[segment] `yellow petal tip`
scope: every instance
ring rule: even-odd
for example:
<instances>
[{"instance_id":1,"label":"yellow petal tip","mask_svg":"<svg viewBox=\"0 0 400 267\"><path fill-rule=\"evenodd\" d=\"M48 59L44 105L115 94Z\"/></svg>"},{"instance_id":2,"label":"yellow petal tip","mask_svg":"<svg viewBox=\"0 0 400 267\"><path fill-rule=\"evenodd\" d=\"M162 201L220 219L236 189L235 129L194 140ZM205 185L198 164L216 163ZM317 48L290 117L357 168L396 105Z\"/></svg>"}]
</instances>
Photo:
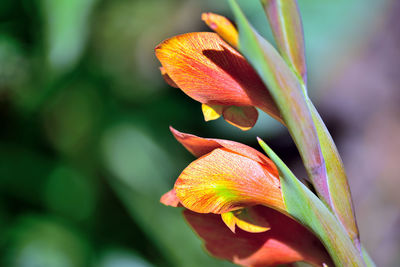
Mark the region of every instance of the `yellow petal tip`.
<instances>
[{"instance_id":1,"label":"yellow petal tip","mask_svg":"<svg viewBox=\"0 0 400 267\"><path fill-rule=\"evenodd\" d=\"M205 121L215 120L219 118L221 115L223 111L223 107L219 105L212 105L202 104L202 110Z\"/></svg>"},{"instance_id":2,"label":"yellow petal tip","mask_svg":"<svg viewBox=\"0 0 400 267\"><path fill-rule=\"evenodd\" d=\"M233 23L225 17L220 15L208 12L209 13L203 13L201 18L209 27L219 35L226 41L232 45L232 46L237 48L239 35L237 30Z\"/></svg>"}]
</instances>

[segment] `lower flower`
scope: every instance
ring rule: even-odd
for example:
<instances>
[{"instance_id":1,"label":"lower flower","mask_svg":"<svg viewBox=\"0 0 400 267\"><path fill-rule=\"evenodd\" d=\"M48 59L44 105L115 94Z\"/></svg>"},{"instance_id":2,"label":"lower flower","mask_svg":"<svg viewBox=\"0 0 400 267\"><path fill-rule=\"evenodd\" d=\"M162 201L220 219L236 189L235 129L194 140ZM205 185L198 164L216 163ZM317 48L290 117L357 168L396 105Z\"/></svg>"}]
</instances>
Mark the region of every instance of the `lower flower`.
<instances>
[{"instance_id":1,"label":"lower flower","mask_svg":"<svg viewBox=\"0 0 400 267\"><path fill-rule=\"evenodd\" d=\"M216 257L226 259L243 266L272 266L302 261L307 262L315 266L331 265L331 259L321 243L313 234L298 222L287 216L285 205L281 191L279 174L275 166L266 156L254 149L242 144L226 140L201 138L193 135L181 133L171 128L172 132L178 141L193 154L199 158L190 164L181 174L178 178L173 189L160 198L163 204L176 207L181 206L185 207L184 216L191 226L204 241L208 251Z\"/></svg>"}]
</instances>

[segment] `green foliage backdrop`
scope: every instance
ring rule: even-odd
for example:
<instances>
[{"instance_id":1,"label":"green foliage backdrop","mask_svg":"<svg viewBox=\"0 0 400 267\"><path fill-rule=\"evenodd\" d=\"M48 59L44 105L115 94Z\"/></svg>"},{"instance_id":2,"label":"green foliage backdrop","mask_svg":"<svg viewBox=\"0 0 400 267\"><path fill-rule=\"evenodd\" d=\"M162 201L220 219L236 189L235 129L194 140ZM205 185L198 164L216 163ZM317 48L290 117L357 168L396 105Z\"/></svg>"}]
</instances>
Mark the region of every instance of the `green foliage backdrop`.
<instances>
[{"instance_id":1,"label":"green foliage backdrop","mask_svg":"<svg viewBox=\"0 0 400 267\"><path fill-rule=\"evenodd\" d=\"M167 86L162 80L153 51L155 46L165 38L185 32L207 30L200 20L201 12L212 11L232 17L225 1L167 0L1 0L0 5L0 265L15 267L41 266L46 267L99 266L103 267L146 266L232 266L227 263L209 257L201 247L201 242L184 222L179 210L167 208L159 204L159 197L172 187L173 181L192 157L173 140L168 130L170 124L180 130L204 136L234 139L257 147L255 136L261 136L290 163L296 164L298 155L283 129L268 118L262 118L253 130L243 133L221 120L205 124L198 104L191 100L178 90ZM311 90L321 95L321 86L332 72L334 66L367 38L376 22L370 19L372 13L383 15L387 1L344 0L332 1L298 0L303 13L308 58ZM260 22L259 16L252 13L251 1L241 0L252 20Z\"/></svg>"}]
</instances>

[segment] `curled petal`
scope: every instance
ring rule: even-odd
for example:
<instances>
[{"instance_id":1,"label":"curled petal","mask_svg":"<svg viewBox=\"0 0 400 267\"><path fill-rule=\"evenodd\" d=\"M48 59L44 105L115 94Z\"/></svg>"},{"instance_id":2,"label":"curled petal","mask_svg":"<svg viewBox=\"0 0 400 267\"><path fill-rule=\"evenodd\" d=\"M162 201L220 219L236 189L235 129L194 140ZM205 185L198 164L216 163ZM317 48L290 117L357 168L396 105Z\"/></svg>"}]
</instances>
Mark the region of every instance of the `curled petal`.
<instances>
[{"instance_id":1,"label":"curled petal","mask_svg":"<svg viewBox=\"0 0 400 267\"><path fill-rule=\"evenodd\" d=\"M258 117L258 113L257 109L252 106L232 106L216 105L212 105L202 104L202 110L204 117L205 121L216 120L222 115L226 121L235 126L245 131L250 129L254 126L256 122Z\"/></svg>"},{"instance_id":2,"label":"curled petal","mask_svg":"<svg viewBox=\"0 0 400 267\"><path fill-rule=\"evenodd\" d=\"M231 45L234 47L237 47L238 43L239 34L236 28L231 21L226 18L223 16L208 12L210 13L203 13L201 18L208 26L226 41Z\"/></svg>"},{"instance_id":3,"label":"curled petal","mask_svg":"<svg viewBox=\"0 0 400 267\"><path fill-rule=\"evenodd\" d=\"M224 148L231 151L249 158L257 162L263 166L270 173L274 176L279 176L278 171L276 167L269 158L255 149L243 144L236 142L228 140L216 139L212 139L199 137L194 135L180 132L170 126L170 129L175 138L190 152L196 157L200 157L218 148Z\"/></svg>"},{"instance_id":4,"label":"curled petal","mask_svg":"<svg viewBox=\"0 0 400 267\"><path fill-rule=\"evenodd\" d=\"M204 104L213 105L240 106L255 106L270 114L274 118L281 120L279 112L270 95L267 89L257 74L244 57L223 40L216 33L202 32L197 33L190 33L176 36L166 40L157 46L155 51L157 57L170 77L180 89L192 98Z\"/></svg>"},{"instance_id":5,"label":"curled petal","mask_svg":"<svg viewBox=\"0 0 400 267\"><path fill-rule=\"evenodd\" d=\"M210 153L205 155L191 163L181 174L177 180L174 187L177 196L183 206L193 211L201 213L223 213L242 208L259 204L270 206L280 210L285 211L285 206L282 197L279 176L275 176L257 162L244 156L232 152L224 148L217 148Z\"/></svg>"},{"instance_id":6,"label":"curled petal","mask_svg":"<svg viewBox=\"0 0 400 267\"><path fill-rule=\"evenodd\" d=\"M235 234L236 226L241 229L245 231L253 233L257 233L264 232L270 230L270 225L266 219L254 210L254 207L249 207L249 208L237 210L221 214L222 221L224 222L233 233Z\"/></svg>"},{"instance_id":7,"label":"curled petal","mask_svg":"<svg viewBox=\"0 0 400 267\"><path fill-rule=\"evenodd\" d=\"M180 132L172 127L170 125L170 130L174 136L177 140L179 142L191 153L196 157L200 157L208 153L217 148L220 148L224 146L220 145L217 139L209 139L203 138L193 135Z\"/></svg>"},{"instance_id":8,"label":"curled petal","mask_svg":"<svg viewBox=\"0 0 400 267\"><path fill-rule=\"evenodd\" d=\"M258 112L255 107L249 106L244 106L240 107L234 106L230 106L232 107L225 108L223 112L223 116L226 121L242 130L248 130L252 128L255 124L257 120L258 116Z\"/></svg>"},{"instance_id":9,"label":"curled petal","mask_svg":"<svg viewBox=\"0 0 400 267\"><path fill-rule=\"evenodd\" d=\"M204 117L205 121L215 120L219 118L223 112L224 106L220 105L212 105L202 104L202 110Z\"/></svg>"},{"instance_id":10,"label":"curled petal","mask_svg":"<svg viewBox=\"0 0 400 267\"><path fill-rule=\"evenodd\" d=\"M226 226L218 215L212 214L198 214L185 209L184 214L186 219L191 226L204 241L206 249L213 255L219 258L228 260L243 266L253 266L257 267L266 266L275 266L281 264L287 264L302 261L307 262L315 266L322 266L324 262L329 266L334 266L328 254L318 239L304 227L292 219L270 208L262 206L256 206L252 209L269 222L271 230L261 233L251 233L237 229L236 233L231 232Z\"/></svg>"}]
</instances>

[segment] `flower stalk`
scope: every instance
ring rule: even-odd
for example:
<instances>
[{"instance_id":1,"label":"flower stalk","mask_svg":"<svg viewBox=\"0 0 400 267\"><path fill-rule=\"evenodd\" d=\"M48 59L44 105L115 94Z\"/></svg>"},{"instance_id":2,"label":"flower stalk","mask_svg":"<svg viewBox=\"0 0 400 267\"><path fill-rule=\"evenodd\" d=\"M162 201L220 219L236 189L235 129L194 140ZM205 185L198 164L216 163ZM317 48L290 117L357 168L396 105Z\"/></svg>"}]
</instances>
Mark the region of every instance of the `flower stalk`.
<instances>
[{"instance_id":1,"label":"flower stalk","mask_svg":"<svg viewBox=\"0 0 400 267\"><path fill-rule=\"evenodd\" d=\"M327 182L332 200L330 208L336 215L345 228L348 234L355 244L357 249L361 251L359 236L350 190L342 161L335 145L324 123L315 107L308 96L306 87L307 83L307 72L305 56L303 27L298 5L297 0L290 1L282 0L263 0L263 5L269 21L275 39L277 43L277 47L284 60L296 75L299 81L302 85L303 92L307 102L318 136L323 157L324 157L327 174Z\"/></svg>"}]
</instances>

